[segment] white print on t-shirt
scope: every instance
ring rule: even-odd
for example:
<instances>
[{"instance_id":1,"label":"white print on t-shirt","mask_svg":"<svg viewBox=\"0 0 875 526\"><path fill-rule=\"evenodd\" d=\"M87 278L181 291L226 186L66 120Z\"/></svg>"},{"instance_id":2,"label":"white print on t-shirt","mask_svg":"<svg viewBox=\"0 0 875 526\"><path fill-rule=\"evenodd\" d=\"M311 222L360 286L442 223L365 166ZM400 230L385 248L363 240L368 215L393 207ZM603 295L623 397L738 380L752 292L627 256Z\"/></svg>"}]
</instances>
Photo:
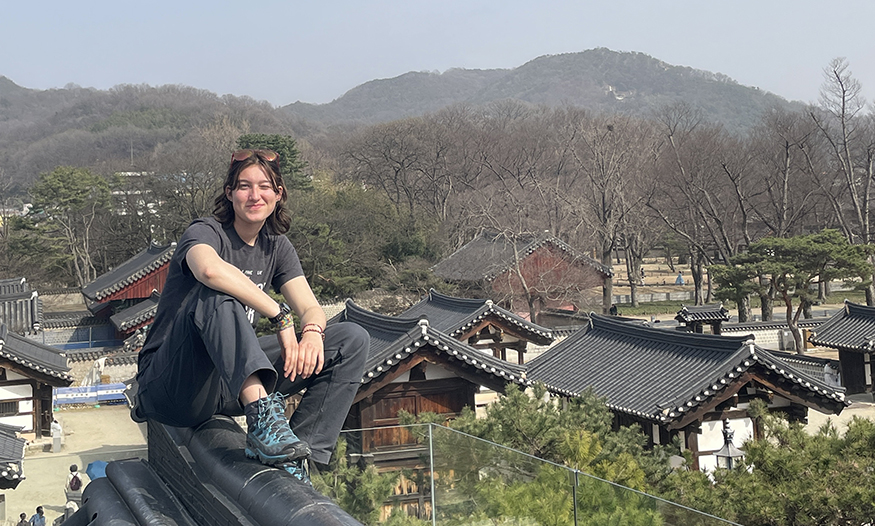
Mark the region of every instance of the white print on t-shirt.
<instances>
[{"instance_id":1,"label":"white print on t-shirt","mask_svg":"<svg viewBox=\"0 0 875 526\"><path fill-rule=\"evenodd\" d=\"M246 306L245 311L247 318L250 324L254 324L255 320L255 311L250 307ZM256 283L256 285L260 290L264 290L266 283ZM251 276L254 271L243 271L245 275ZM258 271L259 275L263 274L263 271Z\"/></svg>"}]
</instances>

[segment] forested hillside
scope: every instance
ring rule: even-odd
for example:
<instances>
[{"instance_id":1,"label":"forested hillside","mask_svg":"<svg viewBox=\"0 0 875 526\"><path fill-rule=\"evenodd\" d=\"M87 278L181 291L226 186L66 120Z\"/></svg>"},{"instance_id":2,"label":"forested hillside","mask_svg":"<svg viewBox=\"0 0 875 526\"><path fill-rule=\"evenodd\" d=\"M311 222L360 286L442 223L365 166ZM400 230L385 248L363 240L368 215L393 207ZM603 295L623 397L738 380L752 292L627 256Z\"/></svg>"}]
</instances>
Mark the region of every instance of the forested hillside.
<instances>
[{"instance_id":1,"label":"forested hillside","mask_svg":"<svg viewBox=\"0 0 875 526\"><path fill-rule=\"evenodd\" d=\"M771 107L800 107L773 94L739 84L724 75L671 65L641 53L623 53L601 48L577 53L543 56L511 70L475 70L453 69L443 73L408 73L395 78L371 81L353 89L331 103L320 105L297 103L284 107L290 114L317 122L327 123L353 120L368 123L383 122L430 112L454 104L481 106L500 101L511 100L552 107L574 105L598 112L607 112L646 117L657 107L672 103L683 102L703 109L710 119L734 132L744 132L750 129L764 110Z\"/></svg>"},{"instance_id":2,"label":"forested hillside","mask_svg":"<svg viewBox=\"0 0 875 526\"><path fill-rule=\"evenodd\" d=\"M706 118L733 133L748 132L765 109L798 107L774 95L740 85L722 75L670 65L640 53L619 53L602 48L578 53L540 57L512 70L475 70L453 69L443 73L411 72L392 79L375 80L358 86L330 104L316 105L297 103L279 109L246 97L222 96L192 87L172 85L163 86L121 85L105 91L69 85L63 89L33 90L16 85L12 80L0 76L0 177L14 193L27 187L40 174L60 165L86 166L108 171L153 169L157 161L194 147L204 129L224 119L244 131L287 134L306 139L334 130L424 115L456 104L480 109L498 102L514 101L551 107L576 106L595 112L619 113L643 118L651 116L656 108L681 101L701 110Z\"/></svg>"}]
</instances>

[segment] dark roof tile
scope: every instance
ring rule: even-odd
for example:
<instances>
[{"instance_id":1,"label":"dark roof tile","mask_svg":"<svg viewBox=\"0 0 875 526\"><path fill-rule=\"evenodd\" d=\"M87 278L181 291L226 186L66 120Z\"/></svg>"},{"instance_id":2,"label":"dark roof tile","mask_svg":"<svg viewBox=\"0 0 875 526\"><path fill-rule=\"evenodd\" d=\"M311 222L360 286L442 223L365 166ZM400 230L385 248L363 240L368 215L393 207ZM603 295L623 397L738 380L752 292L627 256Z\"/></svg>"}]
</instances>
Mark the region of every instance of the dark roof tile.
<instances>
[{"instance_id":1,"label":"dark roof tile","mask_svg":"<svg viewBox=\"0 0 875 526\"><path fill-rule=\"evenodd\" d=\"M123 332L142 324L153 320L157 310L158 302L161 295L157 292L153 292L150 297L138 303L111 316L110 319L113 324L118 330Z\"/></svg>"},{"instance_id":2,"label":"dark roof tile","mask_svg":"<svg viewBox=\"0 0 875 526\"><path fill-rule=\"evenodd\" d=\"M59 386L67 386L74 380L69 373L70 369L67 365L67 358L58 350L8 331L5 324L0 324L0 358L6 359L39 373L57 379L52 385Z\"/></svg>"},{"instance_id":3,"label":"dark roof tile","mask_svg":"<svg viewBox=\"0 0 875 526\"><path fill-rule=\"evenodd\" d=\"M816 345L837 349L843 349L860 352L875 352L875 308L845 301L844 308L814 330L815 334L809 340Z\"/></svg>"},{"instance_id":4,"label":"dark roof tile","mask_svg":"<svg viewBox=\"0 0 875 526\"><path fill-rule=\"evenodd\" d=\"M102 275L82 288L82 293L89 299L93 301L99 301L113 293L118 291L135 282L144 276L156 270L169 261L175 250L176 242L166 246L152 245L110 271Z\"/></svg>"},{"instance_id":5,"label":"dark roof tile","mask_svg":"<svg viewBox=\"0 0 875 526\"><path fill-rule=\"evenodd\" d=\"M554 338L550 329L530 322L515 314L494 304L491 300L459 298L441 294L432 289L421 301L400 314L399 318L417 319L424 316L428 319L430 326L453 337L457 337L465 332L485 318L492 317L499 319L524 335L530 340L542 345L550 344Z\"/></svg>"},{"instance_id":6,"label":"dark roof tile","mask_svg":"<svg viewBox=\"0 0 875 526\"><path fill-rule=\"evenodd\" d=\"M445 353L448 357L480 370L497 378L523 385L530 384L525 379L525 367L511 363L474 348L432 327L427 319L391 317L367 311L348 300L344 311L332 319L332 322L347 321L354 322L363 327L370 335L370 348L362 380L363 385L381 377L401 361L427 347L439 353Z\"/></svg>"},{"instance_id":7,"label":"dark roof tile","mask_svg":"<svg viewBox=\"0 0 875 526\"><path fill-rule=\"evenodd\" d=\"M667 422L679 419L696 407L709 401L741 374L755 366L760 366L813 393L827 407L845 404L843 389L831 387L820 379L814 378L756 345L745 337L731 337L668 331L625 322L591 313L591 324L587 329L572 335L529 363L528 378L533 381L542 381L554 392L570 396L578 396L589 388L608 399L608 406L615 410L658 422Z\"/></svg>"}]
</instances>

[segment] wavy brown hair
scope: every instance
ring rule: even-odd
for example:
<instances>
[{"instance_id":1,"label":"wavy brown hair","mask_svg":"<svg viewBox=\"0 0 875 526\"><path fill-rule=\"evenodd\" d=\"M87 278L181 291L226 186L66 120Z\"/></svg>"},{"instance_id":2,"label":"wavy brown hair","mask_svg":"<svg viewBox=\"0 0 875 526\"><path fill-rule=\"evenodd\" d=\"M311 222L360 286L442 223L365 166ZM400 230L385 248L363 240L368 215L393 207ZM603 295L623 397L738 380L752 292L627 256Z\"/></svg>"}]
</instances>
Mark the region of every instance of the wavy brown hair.
<instances>
[{"instance_id":1,"label":"wavy brown hair","mask_svg":"<svg viewBox=\"0 0 875 526\"><path fill-rule=\"evenodd\" d=\"M226 195L226 189L234 190L238 186L240 173L247 168L256 164L262 167L270 180L274 191L282 194L274 211L265 223L276 234L284 234L290 229L291 217L285 206L288 196L281 173L277 154L269 150L241 150L233 154L227 175L219 195L214 199L213 216L226 227L234 223L235 215L232 204ZM252 153L242 160L236 160L242 152L245 156L246 151ZM274 160L266 160L272 156Z\"/></svg>"}]
</instances>

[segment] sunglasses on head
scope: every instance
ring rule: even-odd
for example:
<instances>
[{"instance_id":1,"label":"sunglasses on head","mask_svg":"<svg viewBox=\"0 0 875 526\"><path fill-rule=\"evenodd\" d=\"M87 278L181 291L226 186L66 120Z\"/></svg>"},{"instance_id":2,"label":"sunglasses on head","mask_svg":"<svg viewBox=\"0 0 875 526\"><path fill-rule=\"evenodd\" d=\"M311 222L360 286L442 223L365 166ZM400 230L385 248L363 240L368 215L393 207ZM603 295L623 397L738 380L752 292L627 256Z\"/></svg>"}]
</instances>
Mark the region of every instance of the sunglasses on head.
<instances>
[{"instance_id":1,"label":"sunglasses on head","mask_svg":"<svg viewBox=\"0 0 875 526\"><path fill-rule=\"evenodd\" d=\"M277 160L278 154L272 150L262 149L244 149L233 152L231 162L242 162L254 156L257 157L266 162L272 162Z\"/></svg>"}]
</instances>

